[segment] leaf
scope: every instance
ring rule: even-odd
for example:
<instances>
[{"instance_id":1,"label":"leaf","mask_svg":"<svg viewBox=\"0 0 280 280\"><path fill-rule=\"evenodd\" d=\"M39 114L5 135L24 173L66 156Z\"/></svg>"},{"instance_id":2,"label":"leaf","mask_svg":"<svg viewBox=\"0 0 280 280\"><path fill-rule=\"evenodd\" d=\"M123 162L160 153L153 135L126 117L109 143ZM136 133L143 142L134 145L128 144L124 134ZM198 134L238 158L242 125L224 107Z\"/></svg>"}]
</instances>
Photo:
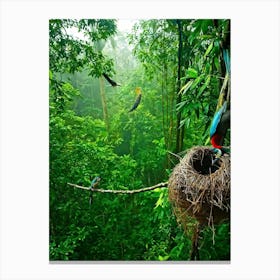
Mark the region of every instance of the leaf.
<instances>
[{"instance_id":1,"label":"leaf","mask_svg":"<svg viewBox=\"0 0 280 280\"><path fill-rule=\"evenodd\" d=\"M209 103L206 103L205 107L204 105L204 113L207 115L209 111Z\"/></svg>"},{"instance_id":2,"label":"leaf","mask_svg":"<svg viewBox=\"0 0 280 280\"><path fill-rule=\"evenodd\" d=\"M183 101L177 104L176 107L177 107L176 110L179 111L188 103L188 100L184 100L186 101Z\"/></svg>"},{"instance_id":3,"label":"leaf","mask_svg":"<svg viewBox=\"0 0 280 280\"><path fill-rule=\"evenodd\" d=\"M198 75L197 71L193 68L188 68L187 71L187 78L197 78Z\"/></svg>"},{"instance_id":4,"label":"leaf","mask_svg":"<svg viewBox=\"0 0 280 280\"><path fill-rule=\"evenodd\" d=\"M211 65L208 61L205 66L205 73L210 74L210 73L212 69L212 63Z\"/></svg>"},{"instance_id":5,"label":"leaf","mask_svg":"<svg viewBox=\"0 0 280 280\"><path fill-rule=\"evenodd\" d=\"M221 69L220 68L220 65L219 60L216 56L214 59L214 64L217 70Z\"/></svg>"},{"instance_id":6,"label":"leaf","mask_svg":"<svg viewBox=\"0 0 280 280\"><path fill-rule=\"evenodd\" d=\"M185 124L186 120L185 118L184 120L182 120L180 121L180 125L178 129L179 129Z\"/></svg>"},{"instance_id":7,"label":"leaf","mask_svg":"<svg viewBox=\"0 0 280 280\"><path fill-rule=\"evenodd\" d=\"M199 98L209 84L210 82L211 77L209 75L206 80L204 86L203 84L199 91L197 95L197 98Z\"/></svg>"},{"instance_id":8,"label":"leaf","mask_svg":"<svg viewBox=\"0 0 280 280\"><path fill-rule=\"evenodd\" d=\"M194 80L193 84L192 84L190 89L192 90L203 80L204 76L205 75L202 75L198 77Z\"/></svg>"},{"instance_id":9,"label":"leaf","mask_svg":"<svg viewBox=\"0 0 280 280\"><path fill-rule=\"evenodd\" d=\"M179 129L185 125L186 125L187 129L189 126L190 122L190 118L186 118L186 119L180 121L180 124Z\"/></svg>"},{"instance_id":10,"label":"leaf","mask_svg":"<svg viewBox=\"0 0 280 280\"><path fill-rule=\"evenodd\" d=\"M156 203L156 207L155 205L154 209L158 208L158 207L163 205L164 199L164 193L162 192L159 197Z\"/></svg>"},{"instance_id":11,"label":"leaf","mask_svg":"<svg viewBox=\"0 0 280 280\"><path fill-rule=\"evenodd\" d=\"M195 80L191 80L187 82L180 90L178 94L185 94L187 91L191 86L194 81Z\"/></svg>"},{"instance_id":12,"label":"leaf","mask_svg":"<svg viewBox=\"0 0 280 280\"><path fill-rule=\"evenodd\" d=\"M213 47L213 42L211 42L211 43L208 47L204 55L204 58L206 58L206 57L211 51Z\"/></svg>"},{"instance_id":13,"label":"leaf","mask_svg":"<svg viewBox=\"0 0 280 280\"><path fill-rule=\"evenodd\" d=\"M201 35L200 38L201 39L205 40L213 38L213 36L211 35Z\"/></svg>"},{"instance_id":14,"label":"leaf","mask_svg":"<svg viewBox=\"0 0 280 280\"><path fill-rule=\"evenodd\" d=\"M129 189L125 186L121 185L117 186L120 187L118 188L122 190L126 190Z\"/></svg>"},{"instance_id":15,"label":"leaf","mask_svg":"<svg viewBox=\"0 0 280 280\"><path fill-rule=\"evenodd\" d=\"M186 121L186 126L188 129L190 122L190 118L187 118Z\"/></svg>"},{"instance_id":16,"label":"leaf","mask_svg":"<svg viewBox=\"0 0 280 280\"><path fill-rule=\"evenodd\" d=\"M169 259L169 258L168 254L167 256L163 256L159 255L158 259L160 260L158 261L165 261Z\"/></svg>"}]
</instances>

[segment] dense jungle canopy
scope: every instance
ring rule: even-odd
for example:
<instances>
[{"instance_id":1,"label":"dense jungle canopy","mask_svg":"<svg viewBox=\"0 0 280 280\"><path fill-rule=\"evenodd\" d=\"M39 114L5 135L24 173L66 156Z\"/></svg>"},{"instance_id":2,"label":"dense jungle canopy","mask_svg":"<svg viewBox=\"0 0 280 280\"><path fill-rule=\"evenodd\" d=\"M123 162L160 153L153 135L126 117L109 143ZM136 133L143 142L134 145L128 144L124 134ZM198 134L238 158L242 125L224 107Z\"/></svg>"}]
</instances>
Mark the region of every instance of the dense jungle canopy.
<instances>
[{"instance_id":1,"label":"dense jungle canopy","mask_svg":"<svg viewBox=\"0 0 280 280\"><path fill-rule=\"evenodd\" d=\"M95 176L101 177L99 188L115 190L133 190L167 181L178 159L174 154L184 154L189 148L199 145L209 145L209 127L216 109L225 71L222 55L223 44L228 43L230 29L229 20L164 19L135 21L132 29L126 33L118 29L119 20L98 19L70 20L52 19L49 23L49 116L50 187L49 260L189 260L192 240L188 234L177 222L169 202L167 187L132 195L124 195L109 193L93 193L91 206L89 202L89 192L70 187L67 182L89 187ZM200 251L201 260L230 260L230 227L228 222L215 227L214 243L212 229L204 229ZM141 99L134 110L130 112L140 93ZM229 145L229 134L225 142Z\"/></svg>"}]
</instances>

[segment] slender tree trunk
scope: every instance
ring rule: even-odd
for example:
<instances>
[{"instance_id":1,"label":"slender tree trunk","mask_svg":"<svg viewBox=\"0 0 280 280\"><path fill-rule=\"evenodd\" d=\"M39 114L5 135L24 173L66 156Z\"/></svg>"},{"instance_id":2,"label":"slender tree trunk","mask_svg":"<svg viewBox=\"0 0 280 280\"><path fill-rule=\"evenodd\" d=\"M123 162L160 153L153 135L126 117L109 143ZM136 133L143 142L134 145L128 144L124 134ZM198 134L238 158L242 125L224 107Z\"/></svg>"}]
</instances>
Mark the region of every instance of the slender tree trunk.
<instances>
[{"instance_id":1,"label":"slender tree trunk","mask_svg":"<svg viewBox=\"0 0 280 280\"><path fill-rule=\"evenodd\" d=\"M177 80L177 97L176 104L178 104L181 102L182 98L181 94L178 94L181 88L181 82L182 62L182 50L183 46L182 33L182 22L181 20L177 20L178 30L178 38L179 42L178 49L178 61ZM180 127L181 119L181 112L178 112L177 115L176 135L176 147L175 152L177 153L181 151L182 151L183 145L184 129L184 125Z\"/></svg>"},{"instance_id":2,"label":"slender tree trunk","mask_svg":"<svg viewBox=\"0 0 280 280\"><path fill-rule=\"evenodd\" d=\"M169 139L170 139L169 143L170 147L174 147L176 143L175 142L174 136L176 133L176 129L175 125L176 119L176 113L174 109L175 108L175 104L176 100L175 101L176 95L176 87L175 83L172 83L171 89L172 95L171 93L170 104L170 109L169 134ZM172 75L175 76L175 75L176 74Z\"/></svg>"},{"instance_id":3,"label":"slender tree trunk","mask_svg":"<svg viewBox=\"0 0 280 280\"><path fill-rule=\"evenodd\" d=\"M166 85L164 79L164 66L162 71L161 86L161 103L162 119L162 129L164 136L165 145L167 148L167 136L166 132L165 115L165 95Z\"/></svg>"},{"instance_id":4,"label":"slender tree trunk","mask_svg":"<svg viewBox=\"0 0 280 280\"><path fill-rule=\"evenodd\" d=\"M103 111L103 115L104 121L106 125L107 131L109 134L109 123L108 114L106 98L105 93L104 80L102 76L100 78L99 76L100 92L102 105Z\"/></svg>"}]
</instances>

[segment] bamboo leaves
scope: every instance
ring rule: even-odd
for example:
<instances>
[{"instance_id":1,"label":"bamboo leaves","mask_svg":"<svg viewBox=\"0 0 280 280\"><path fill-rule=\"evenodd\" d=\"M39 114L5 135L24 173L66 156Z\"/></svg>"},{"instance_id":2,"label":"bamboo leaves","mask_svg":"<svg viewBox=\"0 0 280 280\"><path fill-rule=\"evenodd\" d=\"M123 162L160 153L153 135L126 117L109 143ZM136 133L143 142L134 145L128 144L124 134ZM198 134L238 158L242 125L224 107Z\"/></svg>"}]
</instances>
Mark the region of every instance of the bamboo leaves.
<instances>
[{"instance_id":1,"label":"bamboo leaves","mask_svg":"<svg viewBox=\"0 0 280 280\"><path fill-rule=\"evenodd\" d=\"M212 50L213 48L213 42L211 42L206 51L204 55L204 57L205 59Z\"/></svg>"},{"instance_id":2,"label":"bamboo leaves","mask_svg":"<svg viewBox=\"0 0 280 280\"><path fill-rule=\"evenodd\" d=\"M197 70L196 70L193 68L188 68L187 71L187 78L197 78L198 74Z\"/></svg>"},{"instance_id":3,"label":"bamboo leaves","mask_svg":"<svg viewBox=\"0 0 280 280\"><path fill-rule=\"evenodd\" d=\"M206 75L203 73L198 76L198 74L196 71L196 76L192 75L195 79L190 80L180 89L179 94L185 95L188 91L193 92L197 92L196 95L196 96L198 99L201 95L209 85L211 80L211 76L210 75Z\"/></svg>"},{"instance_id":4,"label":"bamboo leaves","mask_svg":"<svg viewBox=\"0 0 280 280\"><path fill-rule=\"evenodd\" d=\"M178 94L182 94L182 95L186 93L193 83L193 80L191 80L187 82L180 90Z\"/></svg>"},{"instance_id":5,"label":"bamboo leaves","mask_svg":"<svg viewBox=\"0 0 280 280\"><path fill-rule=\"evenodd\" d=\"M180 94L181 98L180 102L176 105L176 112L181 115L180 127L184 126L189 129L186 132L189 136L197 134L199 129L201 132L201 137L196 137L203 145L204 134L208 132L210 116L213 114L217 98L219 94L222 83L222 76L223 67L221 59L221 43L223 39L223 31L228 24L228 20L211 20L203 21L195 20L190 23L187 29L189 32L187 39L189 47L189 65L185 71L185 75L181 78L182 86L178 94ZM198 140L193 139L189 142L191 143Z\"/></svg>"},{"instance_id":6,"label":"bamboo leaves","mask_svg":"<svg viewBox=\"0 0 280 280\"><path fill-rule=\"evenodd\" d=\"M208 76L207 77L204 84L201 86L197 94L197 97L198 99L205 90L210 83L211 78L210 75Z\"/></svg>"}]
</instances>

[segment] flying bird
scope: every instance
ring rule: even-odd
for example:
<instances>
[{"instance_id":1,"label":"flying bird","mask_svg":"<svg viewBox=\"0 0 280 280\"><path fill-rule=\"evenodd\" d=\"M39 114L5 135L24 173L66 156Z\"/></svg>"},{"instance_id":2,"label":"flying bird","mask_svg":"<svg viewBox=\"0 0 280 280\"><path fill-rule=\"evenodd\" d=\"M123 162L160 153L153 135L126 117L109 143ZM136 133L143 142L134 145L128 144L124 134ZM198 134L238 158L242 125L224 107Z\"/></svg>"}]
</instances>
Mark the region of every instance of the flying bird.
<instances>
[{"instance_id":1,"label":"flying bird","mask_svg":"<svg viewBox=\"0 0 280 280\"><path fill-rule=\"evenodd\" d=\"M139 105L141 101L142 95L141 88L139 87L138 86L135 90L135 91L137 95L135 102L132 107L129 111L130 112L134 111Z\"/></svg>"},{"instance_id":2,"label":"flying bird","mask_svg":"<svg viewBox=\"0 0 280 280\"><path fill-rule=\"evenodd\" d=\"M105 77L104 78L108 81L109 84L110 82L111 86L116 87L116 86L120 86L121 85L116 83L118 82L116 82L109 77L106 73L101 74Z\"/></svg>"}]
</instances>

